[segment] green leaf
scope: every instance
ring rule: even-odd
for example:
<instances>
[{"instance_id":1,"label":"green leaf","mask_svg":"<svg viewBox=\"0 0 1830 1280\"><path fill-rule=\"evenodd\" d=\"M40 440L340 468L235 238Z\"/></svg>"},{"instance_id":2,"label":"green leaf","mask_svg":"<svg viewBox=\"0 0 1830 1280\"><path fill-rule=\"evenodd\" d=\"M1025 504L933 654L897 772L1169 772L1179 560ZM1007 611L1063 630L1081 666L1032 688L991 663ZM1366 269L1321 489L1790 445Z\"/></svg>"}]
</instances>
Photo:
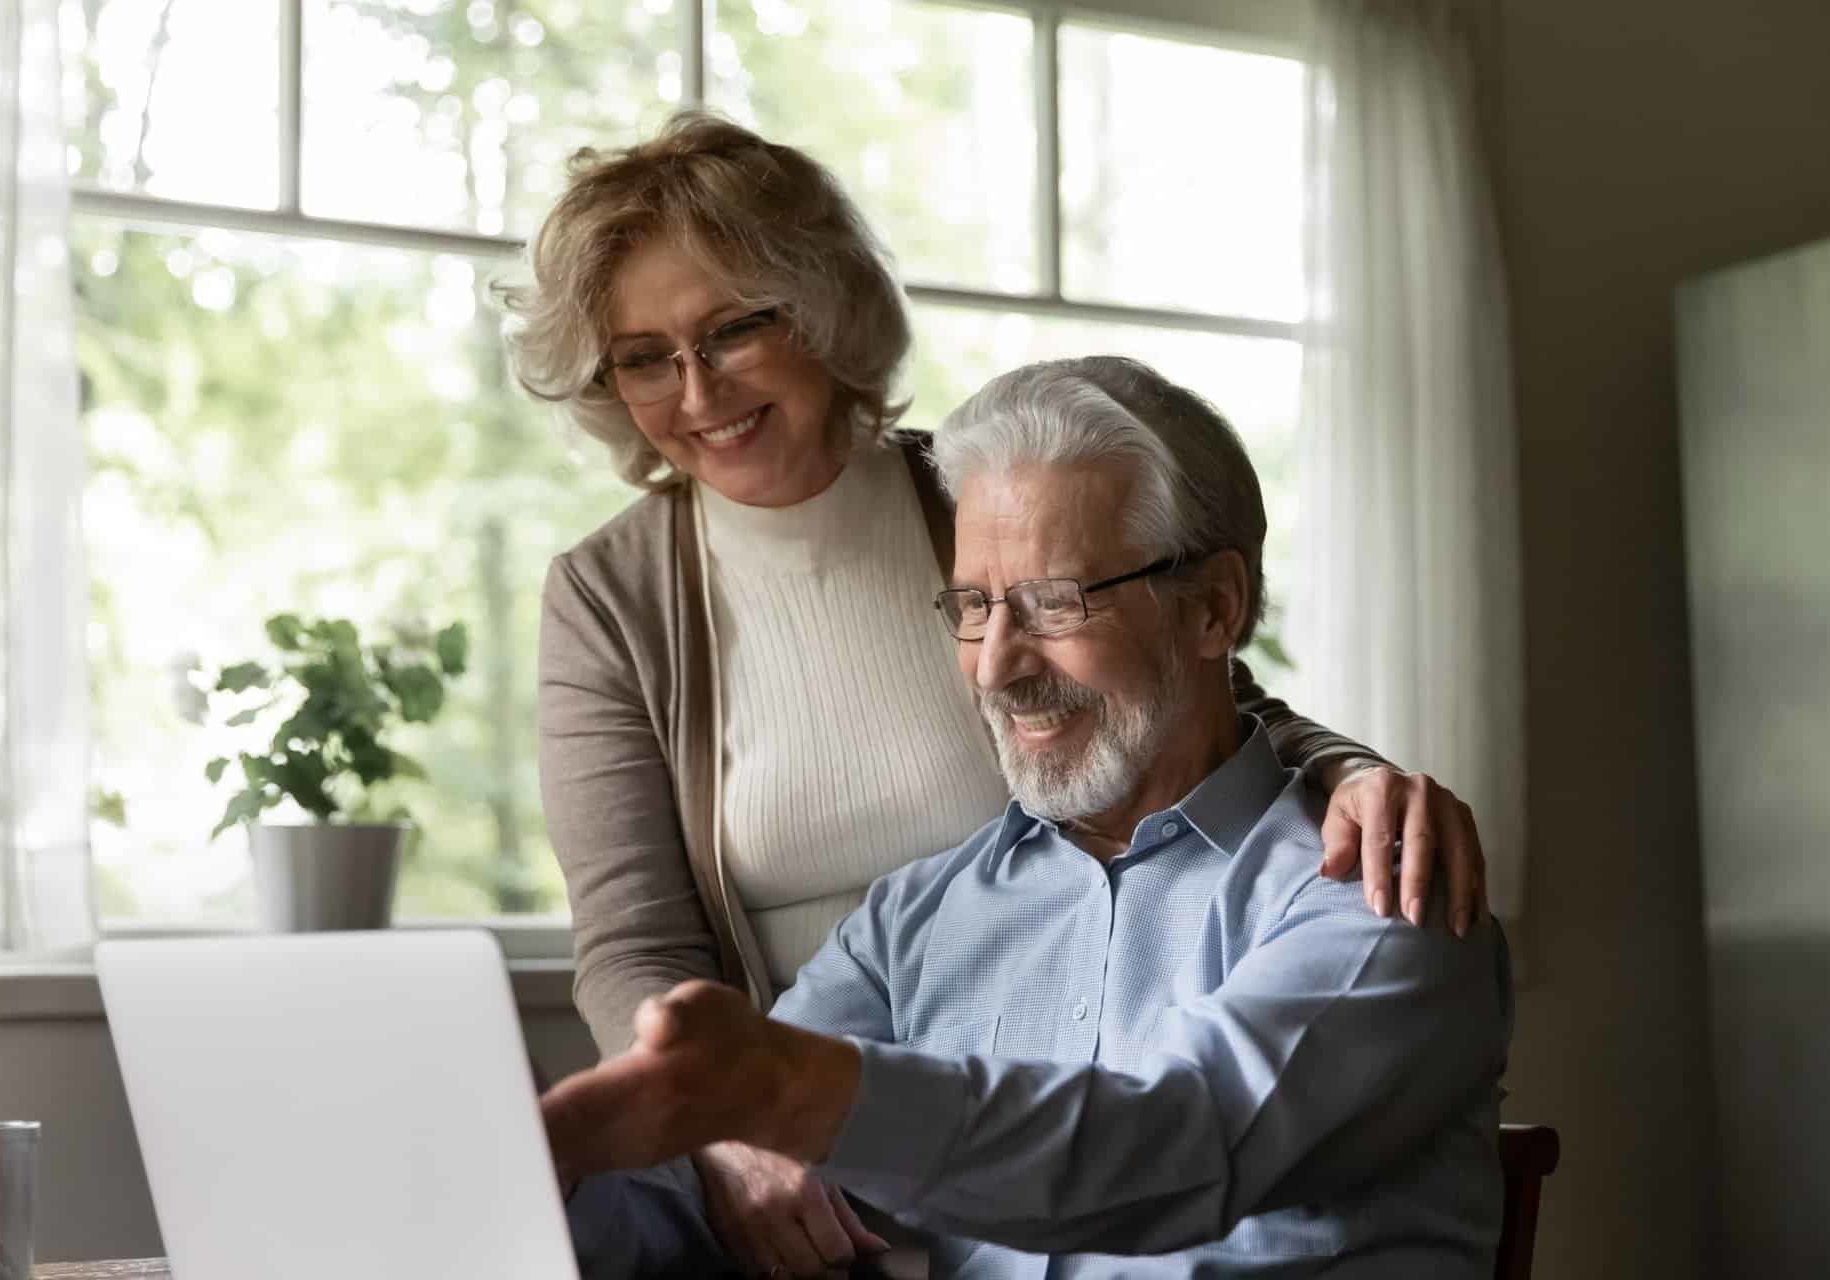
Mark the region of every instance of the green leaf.
<instances>
[{"instance_id":1,"label":"green leaf","mask_svg":"<svg viewBox=\"0 0 1830 1280\"><path fill-rule=\"evenodd\" d=\"M292 614L280 614L269 618L265 625L266 634L270 642L280 649L287 651L297 651L301 646L301 634L304 629L299 618Z\"/></svg>"},{"instance_id":2,"label":"green leaf","mask_svg":"<svg viewBox=\"0 0 1830 1280\"><path fill-rule=\"evenodd\" d=\"M243 752L238 757L247 783L250 788L255 788L272 781L273 760L268 757L258 756Z\"/></svg>"},{"instance_id":3,"label":"green leaf","mask_svg":"<svg viewBox=\"0 0 1830 1280\"><path fill-rule=\"evenodd\" d=\"M268 780L307 811L320 818L327 819L335 815L338 807L335 801L325 790L325 785L334 771L325 751L321 749L287 753L282 757L266 762Z\"/></svg>"},{"instance_id":4,"label":"green leaf","mask_svg":"<svg viewBox=\"0 0 1830 1280\"><path fill-rule=\"evenodd\" d=\"M220 692L240 693L252 688L269 688L273 677L261 663L247 662L227 667L220 672L216 688Z\"/></svg>"},{"instance_id":5,"label":"green leaf","mask_svg":"<svg viewBox=\"0 0 1830 1280\"><path fill-rule=\"evenodd\" d=\"M428 776L424 767L415 760L400 753L392 753L392 768L394 775L415 780L425 780Z\"/></svg>"},{"instance_id":6,"label":"green leaf","mask_svg":"<svg viewBox=\"0 0 1830 1280\"><path fill-rule=\"evenodd\" d=\"M275 751L288 749L295 743L311 746L321 745L328 737L331 730L329 710L322 698L308 698L306 702L276 730L274 737Z\"/></svg>"},{"instance_id":7,"label":"green leaf","mask_svg":"<svg viewBox=\"0 0 1830 1280\"><path fill-rule=\"evenodd\" d=\"M359 642L358 630L353 623L342 619L333 619L319 622L312 625L309 630L316 637L323 640L331 649L347 653L357 649Z\"/></svg>"},{"instance_id":8,"label":"green leaf","mask_svg":"<svg viewBox=\"0 0 1830 1280\"><path fill-rule=\"evenodd\" d=\"M258 788L251 788L235 794L228 803L223 817L211 833L211 840L229 827L241 822L251 821L276 801Z\"/></svg>"},{"instance_id":9,"label":"green leaf","mask_svg":"<svg viewBox=\"0 0 1830 1280\"><path fill-rule=\"evenodd\" d=\"M391 667L384 675L384 681L399 701L402 719L408 722L429 722L441 709L444 699L443 681L436 671L421 664Z\"/></svg>"},{"instance_id":10,"label":"green leaf","mask_svg":"<svg viewBox=\"0 0 1830 1280\"><path fill-rule=\"evenodd\" d=\"M452 623L437 634L435 641L435 650L441 671L448 676L462 675L466 668L468 653L468 637L466 625L462 621Z\"/></svg>"},{"instance_id":11,"label":"green leaf","mask_svg":"<svg viewBox=\"0 0 1830 1280\"><path fill-rule=\"evenodd\" d=\"M230 727L240 727L254 722L265 708L264 706L245 709L229 717L225 723Z\"/></svg>"},{"instance_id":12,"label":"green leaf","mask_svg":"<svg viewBox=\"0 0 1830 1280\"><path fill-rule=\"evenodd\" d=\"M230 762L227 758L219 758L210 760L205 768L206 778L212 784L219 783Z\"/></svg>"},{"instance_id":13,"label":"green leaf","mask_svg":"<svg viewBox=\"0 0 1830 1280\"><path fill-rule=\"evenodd\" d=\"M1261 631L1254 637L1253 645L1264 653L1272 662L1285 667L1295 666L1277 636L1266 631Z\"/></svg>"},{"instance_id":14,"label":"green leaf","mask_svg":"<svg viewBox=\"0 0 1830 1280\"><path fill-rule=\"evenodd\" d=\"M368 733L354 732L344 736L344 744L349 756L350 767L364 786L371 786L392 776L395 768L395 756Z\"/></svg>"},{"instance_id":15,"label":"green leaf","mask_svg":"<svg viewBox=\"0 0 1830 1280\"><path fill-rule=\"evenodd\" d=\"M96 820L124 828L126 824L126 811L124 797L118 792L105 789L96 789L91 795L90 810Z\"/></svg>"}]
</instances>

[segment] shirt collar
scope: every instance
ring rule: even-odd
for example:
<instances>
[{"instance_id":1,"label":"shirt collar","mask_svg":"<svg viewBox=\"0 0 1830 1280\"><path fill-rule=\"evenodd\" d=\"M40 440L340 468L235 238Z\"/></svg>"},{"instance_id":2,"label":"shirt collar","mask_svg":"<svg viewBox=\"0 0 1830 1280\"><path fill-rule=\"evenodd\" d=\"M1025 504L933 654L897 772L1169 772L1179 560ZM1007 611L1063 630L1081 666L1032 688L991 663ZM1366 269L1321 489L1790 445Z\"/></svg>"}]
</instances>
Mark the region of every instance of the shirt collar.
<instances>
[{"instance_id":1,"label":"shirt collar","mask_svg":"<svg viewBox=\"0 0 1830 1280\"><path fill-rule=\"evenodd\" d=\"M1170 821L1185 821L1220 851L1232 855L1281 793L1290 778L1278 760L1263 723L1254 715L1243 713L1238 716L1242 745L1174 807L1143 818L1133 838L1133 848L1145 848L1169 837L1163 826ZM1030 813L1014 798L1007 805L996 839L988 852L993 863L1038 829L1057 833L1059 824Z\"/></svg>"},{"instance_id":2,"label":"shirt collar","mask_svg":"<svg viewBox=\"0 0 1830 1280\"><path fill-rule=\"evenodd\" d=\"M1279 762L1263 724L1255 715L1240 715L1241 746L1174 808L1218 849L1232 855L1286 787L1290 777Z\"/></svg>"}]
</instances>

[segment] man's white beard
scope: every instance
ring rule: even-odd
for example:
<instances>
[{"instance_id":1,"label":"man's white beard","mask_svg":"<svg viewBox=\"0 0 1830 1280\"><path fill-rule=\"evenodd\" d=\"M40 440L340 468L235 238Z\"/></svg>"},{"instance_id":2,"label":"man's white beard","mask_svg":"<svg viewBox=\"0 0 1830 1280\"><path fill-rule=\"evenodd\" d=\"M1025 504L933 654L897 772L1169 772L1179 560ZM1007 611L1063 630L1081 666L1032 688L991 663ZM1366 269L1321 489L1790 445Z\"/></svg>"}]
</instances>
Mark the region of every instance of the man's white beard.
<instances>
[{"instance_id":1,"label":"man's white beard","mask_svg":"<svg viewBox=\"0 0 1830 1280\"><path fill-rule=\"evenodd\" d=\"M1173 730L1185 684L1185 664L1174 646L1166 646L1155 686L1141 702L1116 702L1064 677L1050 673L981 697L981 710L993 734L1002 772L1013 796L1029 813L1061 823L1113 810L1136 791ZM1091 739L1075 756L1063 758L1060 752L1029 749L1018 740L1011 717L1013 711L1028 715L1093 708L1096 719Z\"/></svg>"}]
</instances>

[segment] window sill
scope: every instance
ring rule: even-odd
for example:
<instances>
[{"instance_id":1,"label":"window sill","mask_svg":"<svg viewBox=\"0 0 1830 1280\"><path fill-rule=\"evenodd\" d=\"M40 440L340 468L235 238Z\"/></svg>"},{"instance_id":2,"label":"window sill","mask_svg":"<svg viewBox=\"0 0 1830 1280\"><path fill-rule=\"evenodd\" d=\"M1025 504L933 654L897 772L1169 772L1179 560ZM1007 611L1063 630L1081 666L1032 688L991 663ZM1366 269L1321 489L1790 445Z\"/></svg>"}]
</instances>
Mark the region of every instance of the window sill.
<instances>
[{"instance_id":1,"label":"window sill","mask_svg":"<svg viewBox=\"0 0 1830 1280\"><path fill-rule=\"evenodd\" d=\"M570 928L564 920L545 918L536 920L433 921L408 919L393 926L400 929L485 927L497 936L506 960L517 1008L532 1011L571 1011L573 968L570 952ZM27 1020L101 1020L105 1015L92 960L82 956L43 958L0 956L0 1022ZM116 922L105 927L103 936L136 938L222 936L254 932L251 928L136 925Z\"/></svg>"}]
</instances>

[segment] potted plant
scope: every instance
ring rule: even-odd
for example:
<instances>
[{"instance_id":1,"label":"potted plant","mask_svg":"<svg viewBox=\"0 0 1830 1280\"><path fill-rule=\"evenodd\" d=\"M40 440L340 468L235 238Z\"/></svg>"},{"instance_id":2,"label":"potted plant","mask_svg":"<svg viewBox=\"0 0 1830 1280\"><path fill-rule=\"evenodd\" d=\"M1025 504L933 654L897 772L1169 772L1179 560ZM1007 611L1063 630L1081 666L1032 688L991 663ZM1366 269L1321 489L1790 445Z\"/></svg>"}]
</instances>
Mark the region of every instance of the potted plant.
<instances>
[{"instance_id":1,"label":"potted plant","mask_svg":"<svg viewBox=\"0 0 1830 1280\"><path fill-rule=\"evenodd\" d=\"M277 716L280 721L264 747L209 761L205 774L215 784L233 767L242 778L211 838L237 823L247 826L261 923L270 932L387 927L408 825L404 809L386 802L385 785L396 778L424 778L420 765L390 747L385 737L400 724L430 722L444 705L446 680L464 672L468 638L461 622L435 632L416 626L398 627L391 642L364 645L351 621L334 619L308 621L285 613L267 620L264 630L279 655L272 663L250 661L222 667L207 687L206 702L234 728ZM289 800L309 819L302 823L262 822L261 815Z\"/></svg>"}]
</instances>

